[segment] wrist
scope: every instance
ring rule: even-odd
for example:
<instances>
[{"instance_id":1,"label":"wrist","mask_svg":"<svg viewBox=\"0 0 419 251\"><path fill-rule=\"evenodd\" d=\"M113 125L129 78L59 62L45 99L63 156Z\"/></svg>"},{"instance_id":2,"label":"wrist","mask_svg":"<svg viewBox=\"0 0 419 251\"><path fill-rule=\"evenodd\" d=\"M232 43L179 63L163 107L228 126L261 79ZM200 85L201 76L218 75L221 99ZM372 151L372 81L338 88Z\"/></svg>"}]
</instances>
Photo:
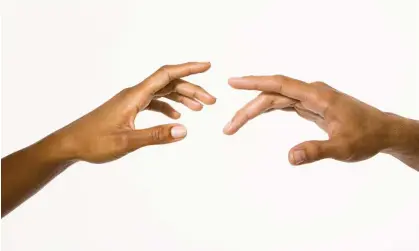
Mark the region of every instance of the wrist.
<instances>
[{"instance_id":1,"label":"wrist","mask_svg":"<svg viewBox=\"0 0 419 251\"><path fill-rule=\"evenodd\" d=\"M37 143L36 144L41 150L42 154L49 160L54 163L67 164L69 165L77 161L76 152L70 138L66 135L60 131L58 131L51 134Z\"/></svg>"},{"instance_id":2,"label":"wrist","mask_svg":"<svg viewBox=\"0 0 419 251\"><path fill-rule=\"evenodd\" d=\"M419 122L411 119L406 118L390 113L386 113L386 119L388 126L388 143L386 147L382 152L390 154L394 156L407 155L419 155Z\"/></svg>"}]
</instances>

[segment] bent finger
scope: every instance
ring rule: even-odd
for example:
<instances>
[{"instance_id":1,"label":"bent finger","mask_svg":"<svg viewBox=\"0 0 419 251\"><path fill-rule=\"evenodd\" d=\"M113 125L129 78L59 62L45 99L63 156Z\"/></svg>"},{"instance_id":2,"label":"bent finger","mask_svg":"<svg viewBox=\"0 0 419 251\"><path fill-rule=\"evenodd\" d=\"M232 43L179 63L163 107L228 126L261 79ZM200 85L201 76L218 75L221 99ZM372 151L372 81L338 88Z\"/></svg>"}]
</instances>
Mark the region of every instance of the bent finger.
<instances>
[{"instance_id":1,"label":"bent finger","mask_svg":"<svg viewBox=\"0 0 419 251\"><path fill-rule=\"evenodd\" d=\"M176 102L181 103L190 109L194 111L198 111L202 110L203 106L201 103L195 100L180 94L176 93L171 93L168 95L164 97L166 98Z\"/></svg>"},{"instance_id":2,"label":"bent finger","mask_svg":"<svg viewBox=\"0 0 419 251\"><path fill-rule=\"evenodd\" d=\"M160 112L169 117L173 119L177 119L180 118L181 114L177 111L169 104L165 102L157 100L152 100L146 109L150 110L151 111Z\"/></svg>"},{"instance_id":3,"label":"bent finger","mask_svg":"<svg viewBox=\"0 0 419 251\"><path fill-rule=\"evenodd\" d=\"M287 107L295 103L295 100L279 95L272 93L262 93L251 101L238 111L229 123L224 127L223 132L228 135L231 135L235 133L250 120L270 109L275 109Z\"/></svg>"}]
</instances>

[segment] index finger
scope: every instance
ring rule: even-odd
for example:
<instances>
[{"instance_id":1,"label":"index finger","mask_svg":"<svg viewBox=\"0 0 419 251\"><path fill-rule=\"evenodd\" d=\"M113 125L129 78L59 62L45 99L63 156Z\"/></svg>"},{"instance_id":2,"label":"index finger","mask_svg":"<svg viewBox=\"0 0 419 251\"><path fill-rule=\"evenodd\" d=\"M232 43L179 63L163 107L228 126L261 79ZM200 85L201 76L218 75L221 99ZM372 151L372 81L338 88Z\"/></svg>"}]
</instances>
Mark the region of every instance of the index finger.
<instances>
[{"instance_id":1,"label":"index finger","mask_svg":"<svg viewBox=\"0 0 419 251\"><path fill-rule=\"evenodd\" d=\"M140 89L144 91L148 94L153 95L167 85L173 80L177 79L191 75L204 72L208 70L212 65L208 62L189 62L185 63L176 65L167 65L163 66L150 76L141 83L134 87Z\"/></svg>"},{"instance_id":2,"label":"index finger","mask_svg":"<svg viewBox=\"0 0 419 251\"><path fill-rule=\"evenodd\" d=\"M237 78L229 78L229 85L237 89L252 90L256 90L268 92L273 92L281 94L288 97L302 101L305 101L310 98L310 97L313 92L313 88L305 82L299 80L284 76L278 75L273 76L249 76Z\"/></svg>"}]
</instances>

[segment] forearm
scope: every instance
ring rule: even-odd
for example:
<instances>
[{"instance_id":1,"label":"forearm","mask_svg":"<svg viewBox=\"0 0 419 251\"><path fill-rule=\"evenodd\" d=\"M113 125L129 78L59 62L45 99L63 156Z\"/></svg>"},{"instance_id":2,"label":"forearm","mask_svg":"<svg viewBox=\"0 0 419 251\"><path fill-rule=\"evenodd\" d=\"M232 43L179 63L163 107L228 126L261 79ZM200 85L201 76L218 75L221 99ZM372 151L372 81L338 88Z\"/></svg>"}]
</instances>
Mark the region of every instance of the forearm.
<instances>
[{"instance_id":1,"label":"forearm","mask_svg":"<svg viewBox=\"0 0 419 251\"><path fill-rule=\"evenodd\" d=\"M2 181L1 188L2 198L1 213L3 217L40 189L47 183L69 166L75 162L71 157L71 155L64 150L62 138L56 134L53 134L26 148L2 158L1 163L1 177Z\"/></svg>"},{"instance_id":2,"label":"forearm","mask_svg":"<svg viewBox=\"0 0 419 251\"><path fill-rule=\"evenodd\" d=\"M390 124L391 124L390 139L391 145L382 152L389 154L398 159L407 165L418 171L419 171L419 121L405 118L401 117L397 115L389 114Z\"/></svg>"}]
</instances>

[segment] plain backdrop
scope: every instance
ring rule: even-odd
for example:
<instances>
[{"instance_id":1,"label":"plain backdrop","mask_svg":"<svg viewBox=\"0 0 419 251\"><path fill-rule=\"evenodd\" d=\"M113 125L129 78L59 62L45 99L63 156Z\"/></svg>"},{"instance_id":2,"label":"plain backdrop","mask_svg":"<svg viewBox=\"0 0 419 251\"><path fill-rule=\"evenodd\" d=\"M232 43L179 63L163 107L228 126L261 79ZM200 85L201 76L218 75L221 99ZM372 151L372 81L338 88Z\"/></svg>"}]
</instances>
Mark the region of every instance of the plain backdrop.
<instances>
[{"instance_id":1,"label":"plain backdrop","mask_svg":"<svg viewBox=\"0 0 419 251\"><path fill-rule=\"evenodd\" d=\"M274 112L253 120L236 135L229 137L222 134L222 129L236 111L258 93L232 90L226 83L229 76L283 74L307 81L321 80L380 109L419 119L418 36L418 7L416 1L353 0L349 1L319 0L198 1L194 0L159 1L49 0L3 0L0 7L2 18L2 138L3 156L26 146L85 114L128 86L138 83L162 65L202 60L211 62L213 66L209 72L187 79L205 87L218 98L217 104L197 113L175 104L183 114L180 122L188 127L188 136L184 141L170 145L147 147L109 164L95 165L78 162L49 184L44 189L2 220L2 251L72 251L145 250L149 251L180 250L324 251L419 250L419 173L388 156L380 155L363 163L348 164L327 160L302 167L292 167L287 159L289 149L302 141L327 137L319 128L291 113ZM138 128L172 122L162 115L145 112L137 117Z\"/></svg>"}]
</instances>

